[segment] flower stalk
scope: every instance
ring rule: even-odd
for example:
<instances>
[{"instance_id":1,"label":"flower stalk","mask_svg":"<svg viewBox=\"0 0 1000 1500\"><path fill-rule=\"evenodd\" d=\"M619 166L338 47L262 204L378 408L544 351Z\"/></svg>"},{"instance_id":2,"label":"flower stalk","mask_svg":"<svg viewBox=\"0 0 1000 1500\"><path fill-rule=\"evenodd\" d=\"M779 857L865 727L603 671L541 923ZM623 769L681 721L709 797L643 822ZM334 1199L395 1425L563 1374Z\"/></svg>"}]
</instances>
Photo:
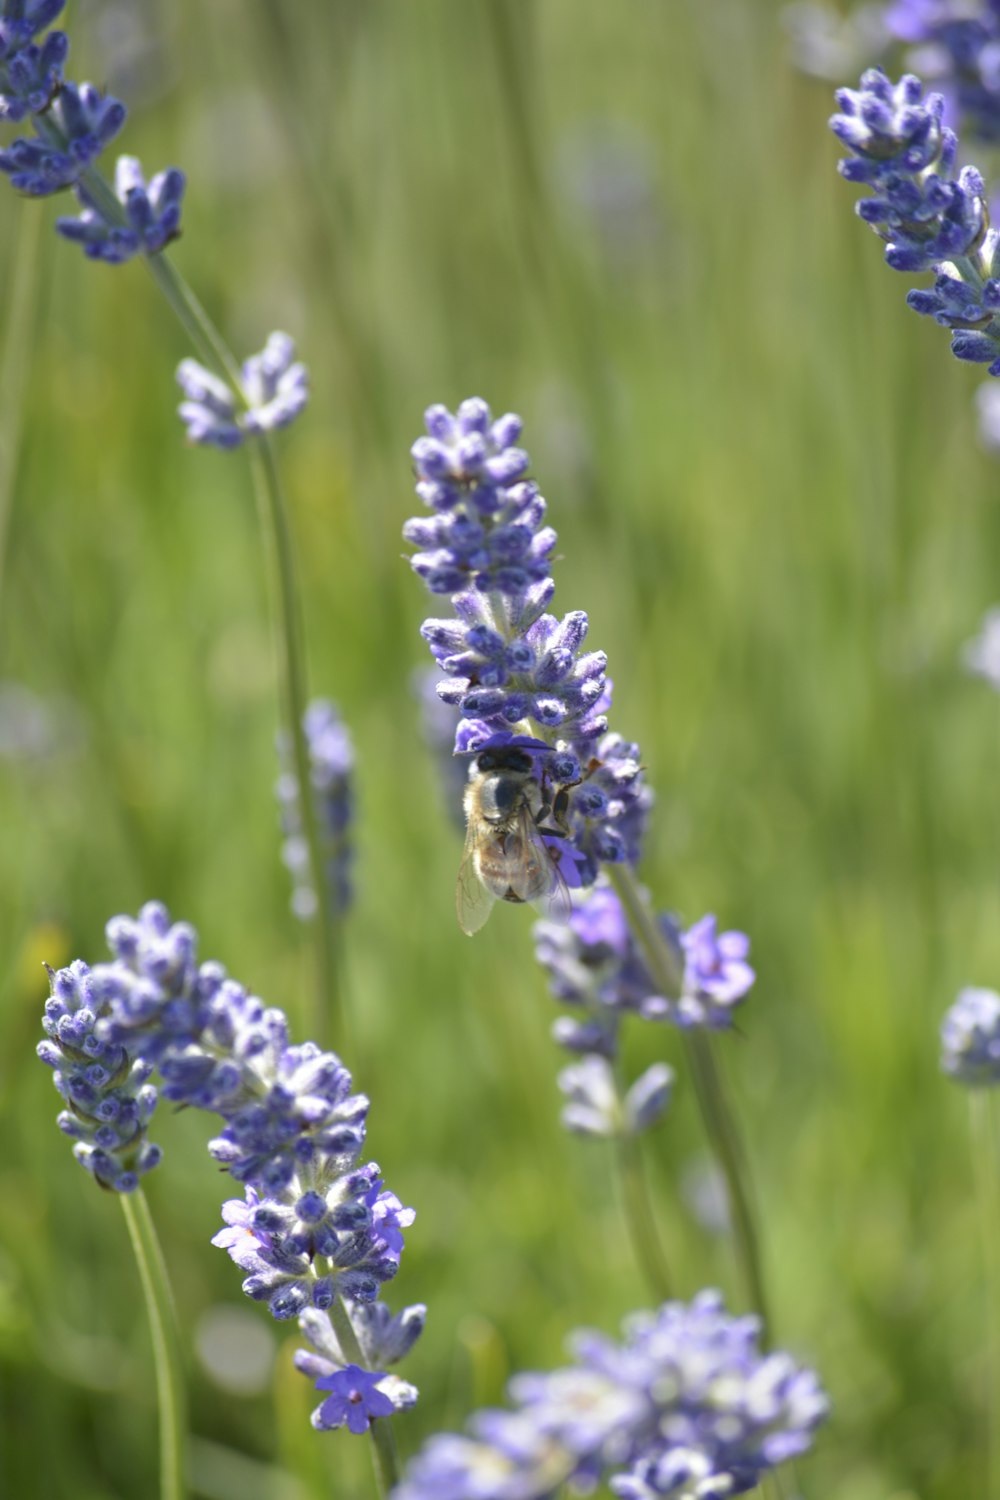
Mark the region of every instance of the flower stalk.
<instances>
[{"instance_id":1,"label":"flower stalk","mask_svg":"<svg viewBox=\"0 0 1000 1500\"><path fill-rule=\"evenodd\" d=\"M758 1236L747 1177L747 1168L737 1125L727 1099L724 1083L708 1036L696 1028L684 1032L684 1040L700 1113L712 1152L726 1184L736 1258L748 1300L761 1319L766 1333L769 1324L768 1305L761 1263ZM630 865L621 863L607 866L607 874L619 898L633 932L642 949L654 980L663 996L673 999L681 994L684 980L677 955L650 913Z\"/></svg>"},{"instance_id":2,"label":"flower stalk","mask_svg":"<svg viewBox=\"0 0 1000 1500\"><path fill-rule=\"evenodd\" d=\"M181 1366L173 1298L165 1262L145 1195L140 1187L133 1192L119 1195L143 1289L154 1355L160 1440L160 1500L183 1500L187 1494L186 1471L187 1420L185 1384Z\"/></svg>"},{"instance_id":3,"label":"flower stalk","mask_svg":"<svg viewBox=\"0 0 1000 1500\"><path fill-rule=\"evenodd\" d=\"M984 1384L985 1428L985 1477L984 1494L988 1500L997 1500L1000 1495L1000 1430L997 1419L997 1406L1000 1399L1000 1248L1000 1185L994 1091L988 1087L969 1090L970 1119L976 1194L984 1261L986 1340Z\"/></svg>"}]
</instances>

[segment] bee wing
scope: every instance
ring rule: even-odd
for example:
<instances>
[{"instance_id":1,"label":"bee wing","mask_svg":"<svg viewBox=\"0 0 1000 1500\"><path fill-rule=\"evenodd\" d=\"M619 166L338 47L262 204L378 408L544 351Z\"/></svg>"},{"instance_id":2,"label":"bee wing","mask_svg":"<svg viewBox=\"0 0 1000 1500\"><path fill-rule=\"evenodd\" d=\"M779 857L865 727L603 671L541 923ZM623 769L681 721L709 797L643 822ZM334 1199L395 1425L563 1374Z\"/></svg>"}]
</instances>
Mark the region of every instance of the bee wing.
<instances>
[{"instance_id":1,"label":"bee wing","mask_svg":"<svg viewBox=\"0 0 1000 1500\"><path fill-rule=\"evenodd\" d=\"M518 815L518 830L522 843L523 857L511 873L511 888L520 899L531 904L544 917L555 920L567 920L572 910L572 904L569 889L548 846L545 842L529 810L525 806Z\"/></svg>"},{"instance_id":2,"label":"bee wing","mask_svg":"<svg viewBox=\"0 0 1000 1500\"><path fill-rule=\"evenodd\" d=\"M456 910L459 924L464 933L471 936L483 927L490 916L496 897L480 880L475 862L476 840L471 826L467 833L463 856L459 869L456 887Z\"/></svg>"}]
</instances>

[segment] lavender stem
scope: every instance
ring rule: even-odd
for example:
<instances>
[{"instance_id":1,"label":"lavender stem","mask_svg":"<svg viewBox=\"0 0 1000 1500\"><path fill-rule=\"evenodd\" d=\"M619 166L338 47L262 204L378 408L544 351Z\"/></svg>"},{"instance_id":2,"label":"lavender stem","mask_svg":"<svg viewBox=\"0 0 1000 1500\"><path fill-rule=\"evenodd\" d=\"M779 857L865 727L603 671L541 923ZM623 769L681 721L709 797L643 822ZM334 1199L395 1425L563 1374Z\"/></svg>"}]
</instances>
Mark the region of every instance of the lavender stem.
<instances>
[{"instance_id":1,"label":"lavender stem","mask_svg":"<svg viewBox=\"0 0 1000 1500\"><path fill-rule=\"evenodd\" d=\"M155 1365L160 1437L160 1500L183 1500L187 1494L185 1453L186 1449L186 1403L185 1386L180 1362L173 1297L162 1252L145 1195L141 1188L119 1195L142 1284L150 1330Z\"/></svg>"},{"instance_id":2,"label":"lavender stem","mask_svg":"<svg viewBox=\"0 0 1000 1500\"><path fill-rule=\"evenodd\" d=\"M1000 1182L998 1178L995 1112L991 1089L971 1089L969 1095L973 1158L984 1262L985 1280L986 1351L984 1388L986 1419L985 1446L985 1495L991 1500L1000 1496L1000 1452L996 1415L996 1407L1000 1392L1000 1260L997 1253L1000 1240Z\"/></svg>"}]
</instances>

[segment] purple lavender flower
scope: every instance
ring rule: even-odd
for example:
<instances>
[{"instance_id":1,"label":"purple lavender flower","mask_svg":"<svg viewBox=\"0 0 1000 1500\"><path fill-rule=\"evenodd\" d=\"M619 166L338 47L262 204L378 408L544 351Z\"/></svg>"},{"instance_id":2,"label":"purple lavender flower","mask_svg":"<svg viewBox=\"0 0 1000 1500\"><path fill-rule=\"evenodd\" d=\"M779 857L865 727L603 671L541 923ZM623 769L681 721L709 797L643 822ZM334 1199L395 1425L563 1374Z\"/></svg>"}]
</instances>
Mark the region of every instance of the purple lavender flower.
<instances>
[{"instance_id":1,"label":"purple lavender flower","mask_svg":"<svg viewBox=\"0 0 1000 1500\"><path fill-rule=\"evenodd\" d=\"M147 185L137 158L121 155L116 165L115 194L122 208L123 223L107 218L100 204L84 182L76 183L76 193L84 209L78 217L60 217L56 223L56 230L68 240L81 244L87 257L113 264L123 263L139 253L152 254L161 250L180 233L181 203L185 186L185 175L175 167L159 173Z\"/></svg>"},{"instance_id":2,"label":"purple lavender flower","mask_svg":"<svg viewBox=\"0 0 1000 1500\"><path fill-rule=\"evenodd\" d=\"M172 924L162 905L149 902L136 918L115 917L106 930L114 961L90 968L80 963L54 977L45 1023L49 1038L38 1050L57 1071L56 1083L70 1104L78 1156L103 1181L124 1191L136 1185L132 1177L154 1164L158 1152L144 1143L144 1128L157 1097L145 1081L156 1067L166 1099L220 1115L223 1126L208 1150L245 1189L222 1207L225 1228L212 1240L244 1270L246 1295L265 1302L276 1319L311 1316L308 1338L322 1340L327 1311L339 1297L348 1311L371 1301L399 1267L404 1230L415 1217L383 1183L377 1164L360 1164L369 1101L353 1093L351 1076L337 1057L311 1043L292 1045L285 1016L230 980L219 963L198 961L196 933L187 924ZM409 1310L396 1326L387 1310L362 1321L368 1347L387 1359L404 1353L422 1328L422 1310ZM329 1331L323 1375L347 1365ZM415 1400L413 1388L397 1382L400 1403Z\"/></svg>"},{"instance_id":3,"label":"purple lavender flower","mask_svg":"<svg viewBox=\"0 0 1000 1500\"><path fill-rule=\"evenodd\" d=\"M30 114L37 114L47 109L62 85L62 68L68 53L68 39L62 31L51 32L40 46L30 40L19 44L13 39L19 34L16 23L0 18L0 121L17 124Z\"/></svg>"},{"instance_id":4,"label":"purple lavender flower","mask_svg":"<svg viewBox=\"0 0 1000 1500\"><path fill-rule=\"evenodd\" d=\"M316 1382L317 1389L330 1392L319 1408L315 1425L321 1430L335 1429L346 1425L355 1436L365 1433L376 1418L392 1415L395 1409L393 1401L378 1387L385 1376L379 1372L368 1372L355 1365L349 1365L328 1375L321 1376Z\"/></svg>"},{"instance_id":5,"label":"purple lavender flower","mask_svg":"<svg viewBox=\"0 0 1000 1500\"><path fill-rule=\"evenodd\" d=\"M333 913L340 916L349 908L352 898L351 870L353 862L352 840L354 753L350 735L334 704L326 700L316 700L308 706L303 721L309 756L311 785L320 828ZM288 735L279 734L278 747L283 769L275 787L283 836L282 857L293 878L292 911L302 920L311 920L318 910L317 896L312 884L308 850L300 813L298 781L291 763L292 749Z\"/></svg>"},{"instance_id":6,"label":"purple lavender flower","mask_svg":"<svg viewBox=\"0 0 1000 1500\"><path fill-rule=\"evenodd\" d=\"M731 1025L732 1010L746 995L755 981L755 972L747 961L750 939L739 931L717 932L717 921L713 915L707 915L680 936L685 958L684 993L670 1016L680 1026L703 1026L721 1030Z\"/></svg>"},{"instance_id":7,"label":"purple lavender flower","mask_svg":"<svg viewBox=\"0 0 1000 1500\"><path fill-rule=\"evenodd\" d=\"M957 147L956 135L942 122L944 102L940 93L924 97L920 79L906 74L895 87L880 69L863 73L859 92L844 88L836 93L841 112L831 117L831 129L853 154L838 164L844 178L871 187L874 193L858 203L858 213L887 242L886 261L902 272L934 269L936 278L933 290L913 289L906 298L909 306L952 330L952 353L960 359L987 364L991 375L1000 374L1000 288L997 232L990 229L983 179L975 167L964 167L956 179L952 177Z\"/></svg>"},{"instance_id":8,"label":"purple lavender flower","mask_svg":"<svg viewBox=\"0 0 1000 1500\"><path fill-rule=\"evenodd\" d=\"M517 445L521 419L509 413L495 421L485 401L471 397L453 414L438 405L426 412L427 436L417 440L411 451L418 478L417 493L432 514L407 521L403 537L417 549L410 563L433 594L450 596L453 615L426 620L421 630L442 673L438 695L464 715L456 735L456 752L475 754L510 743L513 732L534 745L534 772L547 802L557 800L570 843L554 841L551 848L571 884L592 884L601 862L636 861L652 796L643 779L639 749L606 729L611 696L603 652L584 650L589 618L578 610L559 620L545 611L554 593L550 562L557 535L545 522L546 504L535 483L527 478L529 456Z\"/></svg>"},{"instance_id":9,"label":"purple lavender flower","mask_svg":"<svg viewBox=\"0 0 1000 1500\"><path fill-rule=\"evenodd\" d=\"M126 116L125 106L111 96L104 96L91 84L64 83L44 116L33 116L37 134L34 138L20 137L0 153L0 169L9 176L13 187L28 196L46 196L73 185L123 127Z\"/></svg>"},{"instance_id":10,"label":"purple lavender flower","mask_svg":"<svg viewBox=\"0 0 1000 1500\"><path fill-rule=\"evenodd\" d=\"M145 1130L157 1104L157 1090L149 1081L153 1065L131 1054L121 1043L104 1039L98 1034L102 1007L89 967L80 960L56 973L49 971L51 993L42 1022L48 1038L37 1046L38 1057L54 1069L54 1083L69 1107L58 1116L59 1128L74 1141L73 1154L103 1187L129 1193L138 1186L140 1177L157 1165L161 1156L160 1148L148 1141Z\"/></svg>"},{"instance_id":11,"label":"purple lavender flower","mask_svg":"<svg viewBox=\"0 0 1000 1500\"><path fill-rule=\"evenodd\" d=\"M621 1343L587 1332L573 1339L574 1363L550 1374L517 1376L508 1389L516 1410L483 1413L472 1421L472 1437L445 1435L432 1439L410 1466L394 1500L544 1500L566 1481L591 1489L606 1478L615 1494L633 1500L669 1495L674 1500L698 1500L746 1492L782 1462L807 1450L829 1404L815 1374L783 1353L761 1354L758 1319L729 1317L718 1292L702 1292L688 1304L672 1303L628 1319Z\"/></svg>"},{"instance_id":12,"label":"purple lavender flower","mask_svg":"<svg viewBox=\"0 0 1000 1500\"><path fill-rule=\"evenodd\" d=\"M1000 1085L1000 995L989 989L967 988L962 990L944 1018L941 1027L941 1068L960 1083L975 1087Z\"/></svg>"},{"instance_id":13,"label":"purple lavender flower","mask_svg":"<svg viewBox=\"0 0 1000 1500\"><path fill-rule=\"evenodd\" d=\"M919 69L943 92L947 102L947 114L977 141L994 144L1000 141L1000 8L991 0L972 5L966 0L895 0L884 13L884 23L890 36L919 49Z\"/></svg>"},{"instance_id":14,"label":"purple lavender flower","mask_svg":"<svg viewBox=\"0 0 1000 1500\"><path fill-rule=\"evenodd\" d=\"M388 1398L394 1410L406 1410L416 1403L418 1393L415 1387L383 1369L398 1362L407 1354L423 1330L427 1310L421 1305L408 1307L395 1317L382 1302L360 1304L347 1301L345 1305L367 1367L381 1394ZM345 1359L327 1312L308 1307L299 1316L299 1326L310 1347L295 1351L294 1362L299 1371L317 1384L348 1368L355 1370L359 1367ZM319 1429L339 1424L330 1422L322 1415L325 1403L312 1412L312 1425Z\"/></svg>"},{"instance_id":15,"label":"purple lavender flower","mask_svg":"<svg viewBox=\"0 0 1000 1500\"><path fill-rule=\"evenodd\" d=\"M308 374L305 366L294 360L295 345L288 335L275 331L269 337L264 349L244 362L242 373L242 395L245 409L238 412L238 398L231 386L190 357L183 360L177 369L177 380L186 398L177 411L186 425L188 441L228 449L240 446L248 435L263 433L287 426L301 413L308 401Z\"/></svg>"}]
</instances>

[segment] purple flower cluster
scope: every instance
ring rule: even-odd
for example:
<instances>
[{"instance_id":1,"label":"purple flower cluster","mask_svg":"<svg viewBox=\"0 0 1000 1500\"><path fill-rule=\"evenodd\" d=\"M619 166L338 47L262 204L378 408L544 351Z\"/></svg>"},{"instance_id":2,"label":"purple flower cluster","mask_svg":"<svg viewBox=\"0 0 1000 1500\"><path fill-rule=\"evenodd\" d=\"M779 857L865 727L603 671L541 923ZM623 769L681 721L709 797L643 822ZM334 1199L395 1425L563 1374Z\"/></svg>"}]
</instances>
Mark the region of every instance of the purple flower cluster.
<instances>
[{"instance_id":1,"label":"purple flower cluster","mask_svg":"<svg viewBox=\"0 0 1000 1500\"><path fill-rule=\"evenodd\" d=\"M59 217L55 227L66 239L80 244L89 258L118 265L140 253L155 254L179 234L181 207L185 186L185 175L175 167L160 172L147 184L137 157L121 156L117 161L115 175L115 194L122 209L123 223L110 222L105 216L100 204L84 182L78 184L76 193L84 209L78 217Z\"/></svg>"},{"instance_id":2,"label":"purple flower cluster","mask_svg":"<svg viewBox=\"0 0 1000 1500\"><path fill-rule=\"evenodd\" d=\"M687 1304L666 1303L655 1312L635 1315L626 1322L621 1343L594 1333L579 1333L573 1341L574 1363L551 1373L516 1376L508 1389L516 1410L482 1412L471 1421L471 1436L441 1435L432 1439L411 1464L393 1500L548 1500L569 1480L590 1491L603 1477L622 1500L698 1500L748 1492L777 1465L807 1450L829 1404L815 1373L783 1353L761 1354L757 1319L729 1317L718 1293L706 1291Z\"/></svg>"},{"instance_id":3,"label":"purple flower cluster","mask_svg":"<svg viewBox=\"0 0 1000 1500\"><path fill-rule=\"evenodd\" d=\"M529 458L517 444L522 422L512 413L495 420L485 402L471 397L453 414L440 405L426 412L427 435L415 441L411 452L418 479L417 492L431 514L407 521L403 537L417 549L410 563L433 594L450 596L453 615L426 620L421 630L441 671L438 694L461 713L455 744L456 754L471 753L508 742L514 733L534 742L535 773L550 804L559 789L566 793L565 823L575 854L573 884L592 884L601 863L637 860L652 795L644 781L638 747L608 731L606 714L612 700L604 652L585 650L589 618L580 610L558 619L545 611L555 592L550 565L557 534L545 523L546 503L528 474Z\"/></svg>"},{"instance_id":4,"label":"purple flower cluster","mask_svg":"<svg viewBox=\"0 0 1000 1500\"><path fill-rule=\"evenodd\" d=\"M210 1154L244 1187L244 1197L223 1205L225 1227L214 1239L246 1274L243 1290L280 1320L310 1314L307 1336L315 1342L336 1299L368 1329L393 1324L388 1310L358 1313L398 1271L405 1229L415 1214L384 1186L376 1163L360 1164L369 1100L352 1092L351 1075L336 1056L312 1044L291 1044L286 1017L229 978L220 963L198 961L196 933L185 923L172 924L163 905L149 902L136 918L116 916L106 930L114 961L89 968L79 963L53 977L40 1056L56 1069L56 1084L71 1107L62 1127L77 1138L76 1155L105 1184L127 1192L159 1154L144 1142L144 1128L157 1098L146 1080L155 1068L163 1096L176 1104L207 1110L221 1118L221 1130L209 1144ZM406 1324L415 1337L423 1323L420 1309ZM404 1405L416 1397L408 1386L400 1395ZM325 1352L338 1347L331 1330ZM349 1363L338 1355L334 1369Z\"/></svg>"},{"instance_id":5,"label":"purple flower cluster","mask_svg":"<svg viewBox=\"0 0 1000 1500\"><path fill-rule=\"evenodd\" d=\"M49 971L51 994L42 1020L47 1039L38 1045L38 1056L54 1070L54 1083L68 1106L58 1117L59 1128L74 1141L74 1155L102 1186L123 1193L134 1191L143 1175L160 1162L160 1148L147 1140L146 1127L157 1105L157 1089L148 1081L153 1070L150 1062L131 1055L121 1043L103 1037L98 1026L103 1006L90 968L80 960L56 973Z\"/></svg>"},{"instance_id":6,"label":"purple flower cluster","mask_svg":"<svg viewBox=\"0 0 1000 1500\"><path fill-rule=\"evenodd\" d=\"M967 0L894 0L884 13L884 24L889 37L918 48L921 69L945 95L947 116L961 123L961 128L978 141L993 144L1000 142L1000 7L995 0L983 0L971 8Z\"/></svg>"},{"instance_id":7,"label":"purple flower cluster","mask_svg":"<svg viewBox=\"0 0 1000 1500\"><path fill-rule=\"evenodd\" d=\"M295 359L295 344L287 334L277 331L271 333L263 350L247 359L243 364L241 382L242 410L238 410L238 397L230 385L193 359L184 359L177 369L177 380L186 398L177 409L186 426L188 441L225 449L237 448L250 436L286 427L304 410L309 398L308 372L305 365Z\"/></svg>"},{"instance_id":8,"label":"purple flower cluster","mask_svg":"<svg viewBox=\"0 0 1000 1500\"><path fill-rule=\"evenodd\" d=\"M1000 1085L1000 995L991 990L979 988L963 989L944 1017L941 1027L941 1069L960 1082L973 1087Z\"/></svg>"},{"instance_id":9,"label":"purple flower cluster","mask_svg":"<svg viewBox=\"0 0 1000 1500\"><path fill-rule=\"evenodd\" d=\"M0 155L0 167L16 190L30 196L46 196L73 187L82 206L80 217L59 217L55 228L65 237L82 245L87 256L118 265L138 253L155 254L179 233L180 209L184 188L184 174L173 168L156 175L147 187L138 160L119 158L114 194L91 169L103 150L120 133L128 114L122 102L86 83L63 82L63 69L70 46L62 31L52 31L39 43L36 39L51 26L64 9L65 0L0 0L0 120L16 124L29 117L35 134L16 138Z\"/></svg>"},{"instance_id":10,"label":"purple flower cluster","mask_svg":"<svg viewBox=\"0 0 1000 1500\"><path fill-rule=\"evenodd\" d=\"M932 269L937 273L933 289L913 289L906 298L909 306L952 330L952 353L960 359L988 365L990 375L1000 374L1000 287L997 231L990 229L983 178L976 168L967 165L953 178L957 142L954 133L942 123L944 102L940 93L923 97L922 83L913 75L905 75L895 87L880 69L863 73L860 90L840 89L836 95L841 111L830 119L831 129L853 154L838 164L843 177L872 188L872 195L859 201L858 213L887 242L886 260L893 268L908 272Z\"/></svg>"},{"instance_id":11,"label":"purple flower cluster","mask_svg":"<svg viewBox=\"0 0 1000 1500\"><path fill-rule=\"evenodd\" d=\"M64 31L51 31L40 43L36 40L64 10L64 0L0 0L0 119L16 125L29 117L35 133L20 136L0 153L0 167L17 191L38 198L73 186L83 209L79 217L60 217L54 225L59 233L81 246L88 257L117 266L140 252L153 256L180 232L180 208L185 176L176 167L158 173L148 186L134 157L125 155L118 160L114 193L90 168L127 119L124 104L87 84L63 83L63 67L70 49Z\"/></svg>"},{"instance_id":12,"label":"purple flower cluster","mask_svg":"<svg viewBox=\"0 0 1000 1500\"><path fill-rule=\"evenodd\" d=\"M733 1009L751 989L755 976L747 960L750 939L738 931L718 934L715 916L708 915L684 932L667 915L660 918L661 929L677 959L678 983L676 995L660 995L616 893L601 880L579 899L567 920L542 920L534 926L536 957L548 974L551 994L575 1013L559 1017L552 1028L556 1042L582 1058L560 1074L559 1086L568 1099L562 1122L576 1132L604 1136L647 1129L668 1105L673 1074L661 1064L653 1064L622 1096L613 1064L619 1053L619 1032L624 1017L631 1014L652 1021L667 1021L681 1028L727 1029L732 1024Z\"/></svg>"},{"instance_id":13,"label":"purple flower cluster","mask_svg":"<svg viewBox=\"0 0 1000 1500\"><path fill-rule=\"evenodd\" d=\"M320 825L328 888L334 915L347 911L352 899L351 870L354 853L350 836L353 813L354 753L349 733L335 706L327 700L313 700L302 719L308 746L312 792ZM283 837L282 857L293 878L292 911L302 920L310 920L319 909L310 874L308 849L302 825L297 778L291 763L291 746L287 735L280 735L278 749L284 767L276 785Z\"/></svg>"}]
</instances>

